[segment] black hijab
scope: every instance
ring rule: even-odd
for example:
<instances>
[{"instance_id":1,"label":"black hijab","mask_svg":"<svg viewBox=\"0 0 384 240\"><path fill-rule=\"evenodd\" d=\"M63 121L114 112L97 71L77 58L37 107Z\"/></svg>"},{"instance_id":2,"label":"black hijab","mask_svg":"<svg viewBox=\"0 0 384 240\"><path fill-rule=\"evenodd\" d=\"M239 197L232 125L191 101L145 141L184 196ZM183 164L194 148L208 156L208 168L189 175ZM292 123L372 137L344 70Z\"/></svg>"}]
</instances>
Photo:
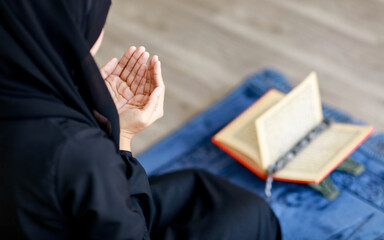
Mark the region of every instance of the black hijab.
<instances>
[{"instance_id":1,"label":"black hijab","mask_svg":"<svg viewBox=\"0 0 384 240\"><path fill-rule=\"evenodd\" d=\"M92 126L101 127L114 142L118 150L119 130L118 114L112 99L99 72L97 65L89 52L101 32L104 25L110 5L110 0L0 0L0 9L0 120L52 117L63 117L70 118L85 122Z\"/></svg>"}]
</instances>

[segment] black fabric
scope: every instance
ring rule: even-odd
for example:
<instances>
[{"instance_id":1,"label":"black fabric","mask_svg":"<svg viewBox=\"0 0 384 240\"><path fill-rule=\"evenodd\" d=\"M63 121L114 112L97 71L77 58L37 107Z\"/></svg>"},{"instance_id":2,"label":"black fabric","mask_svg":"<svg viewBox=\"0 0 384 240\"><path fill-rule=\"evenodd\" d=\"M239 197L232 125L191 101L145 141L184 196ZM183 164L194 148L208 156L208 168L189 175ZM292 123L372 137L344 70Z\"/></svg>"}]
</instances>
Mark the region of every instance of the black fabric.
<instances>
[{"instance_id":1,"label":"black fabric","mask_svg":"<svg viewBox=\"0 0 384 240\"><path fill-rule=\"evenodd\" d=\"M252 193L238 187L221 178L201 170L184 170L150 178L150 183L155 204L156 204L156 215L151 233L152 239L181 239L185 240L218 239L223 240L227 239L256 240L281 239L281 235L279 223L274 213L265 201L261 198Z\"/></svg>"},{"instance_id":2,"label":"black fabric","mask_svg":"<svg viewBox=\"0 0 384 240\"><path fill-rule=\"evenodd\" d=\"M129 152L121 151L120 155L116 153L114 145L104 132L99 129L77 121L63 118L47 118L43 119L1 121L0 150L1 154L0 169L0 239L149 239L148 230L151 226L155 213L147 176L144 170Z\"/></svg>"},{"instance_id":3,"label":"black fabric","mask_svg":"<svg viewBox=\"0 0 384 240\"><path fill-rule=\"evenodd\" d=\"M1 121L0 150L1 154L0 171L0 239L169 239L258 239L262 240L280 239L279 224L273 212L263 199L251 193L237 187L222 179L200 170L186 170L151 178L149 183L146 173L139 163L129 152L121 151L120 155L115 153L114 144L103 131L80 122L63 118L47 118L43 119Z\"/></svg>"},{"instance_id":4,"label":"black fabric","mask_svg":"<svg viewBox=\"0 0 384 240\"><path fill-rule=\"evenodd\" d=\"M110 0L57 0L53 1L39 0L30 1L24 0L16 0L12 1L0 1L0 34L1 38L0 57L0 119L11 119L49 117L66 117L83 121L95 127L99 124L94 115L95 112L109 120L110 128L104 126L105 124L100 123L101 127L106 130L111 139L115 142L116 150L118 149L119 125L117 112L112 99L98 70L97 66L89 52L102 30L110 5Z\"/></svg>"},{"instance_id":5,"label":"black fabric","mask_svg":"<svg viewBox=\"0 0 384 240\"><path fill-rule=\"evenodd\" d=\"M0 2L0 211L0 239L199 239L274 239L279 236L278 223L271 210L263 200L216 177L204 172L192 170L156 177L150 183L144 170L131 153L118 150L119 125L117 111L94 61L89 51L99 35L104 24L110 4L110 0L13 0Z\"/></svg>"}]
</instances>

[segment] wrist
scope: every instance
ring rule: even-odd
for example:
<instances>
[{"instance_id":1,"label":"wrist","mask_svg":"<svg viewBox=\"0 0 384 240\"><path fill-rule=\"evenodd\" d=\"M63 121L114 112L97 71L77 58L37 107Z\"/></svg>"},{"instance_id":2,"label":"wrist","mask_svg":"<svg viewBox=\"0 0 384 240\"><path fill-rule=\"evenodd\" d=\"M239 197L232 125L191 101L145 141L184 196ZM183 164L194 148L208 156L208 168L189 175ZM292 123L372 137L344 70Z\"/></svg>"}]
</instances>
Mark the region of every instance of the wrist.
<instances>
[{"instance_id":1,"label":"wrist","mask_svg":"<svg viewBox=\"0 0 384 240\"><path fill-rule=\"evenodd\" d=\"M133 138L134 134L131 133L127 131L123 130L121 130L120 133L120 147L119 145L120 150L129 151L131 151L131 142Z\"/></svg>"}]
</instances>

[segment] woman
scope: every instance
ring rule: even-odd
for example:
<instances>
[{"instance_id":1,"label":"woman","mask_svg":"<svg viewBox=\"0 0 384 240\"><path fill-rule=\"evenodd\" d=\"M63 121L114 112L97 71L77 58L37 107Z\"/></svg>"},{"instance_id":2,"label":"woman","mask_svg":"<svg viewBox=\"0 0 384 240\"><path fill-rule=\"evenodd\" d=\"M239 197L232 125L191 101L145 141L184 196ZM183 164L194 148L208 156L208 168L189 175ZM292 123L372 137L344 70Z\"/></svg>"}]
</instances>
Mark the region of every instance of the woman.
<instances>
[{"instance_id":1,"label":"woman","mask_svg":"<svg viewBox=\"0 0 384 240\"><path fill-rule=\"evenodd\" d=\"M162 116L164 90L160 62L155 55L146 66L149 56L144 48L129 48L120 61L113 59L98 71L92 56L97 50L102 40L102 31L110 4L110 0L57 0L53 1L33 0L0 1L0 154L0 239L259 239L280 239L279 225L275 215L262 199L206 172L195 170L186 170L148 179L146 173L130 152L130 143L133 136Z\"/></svg>"}]
</instances>

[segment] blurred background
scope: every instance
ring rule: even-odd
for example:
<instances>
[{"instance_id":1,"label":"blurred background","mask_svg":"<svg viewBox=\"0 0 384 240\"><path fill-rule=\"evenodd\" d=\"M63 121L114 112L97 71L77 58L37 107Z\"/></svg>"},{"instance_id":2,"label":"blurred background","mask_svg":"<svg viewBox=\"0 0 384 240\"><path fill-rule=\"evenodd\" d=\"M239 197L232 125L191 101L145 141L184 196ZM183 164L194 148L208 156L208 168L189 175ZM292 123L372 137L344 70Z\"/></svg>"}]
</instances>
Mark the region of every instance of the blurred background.
<instances>
[{"instance_id":1,"label":"blurred background","mask_svg":"<svg viewBox=\"0 0 384 240\"><path fill-rule=\"evenodd\" d=\"M178 128L188 120L224 96L252 73L266 67L271 67L281 72L295 85L302 81L312 70L318 73L321 95L324 102L373 125L381 132L384 128L384 0L147 0L114 0L107 22L104 42L96 58L100 66L114 57L120 58L129 46L145 46L151 55L157 54L162 62L163 74L166 86L165 113L164 117L152 126L136 136L133 143L133 152L137 154Z\"/></svg>"}]
</instances>

